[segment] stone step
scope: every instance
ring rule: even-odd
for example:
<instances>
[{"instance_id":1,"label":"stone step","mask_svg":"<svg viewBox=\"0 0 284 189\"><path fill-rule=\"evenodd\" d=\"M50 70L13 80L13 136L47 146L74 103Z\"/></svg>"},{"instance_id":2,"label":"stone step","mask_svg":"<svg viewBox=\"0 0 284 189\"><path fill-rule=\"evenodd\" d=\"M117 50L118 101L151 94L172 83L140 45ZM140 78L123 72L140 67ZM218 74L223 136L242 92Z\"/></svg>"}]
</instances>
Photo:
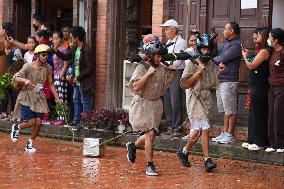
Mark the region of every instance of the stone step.
<instances>
[{"instance_id":1,"label":"stone step","mask_svg":"<svg viewBox=\"0 0 284 189\"><path fill-rule=\"evenodd\" d=\"M210 142L210 156L214 157L239 160L246 161L250 161L262 163L266 163L278 165L284 165L284 153L267 153L264 151L258 151L256 152L250 151L241 147L241 142L233 143L235 144L224 145L213 142ZM61 126L47 125L43 125L40 134L40 136L53 138L58 139L72 140L82 141L85 136L89 137L109 139L117 135L113 133L108 133L100 131L86 131L82 129L78 132L74 133L68 128ZM155 150L160 150L165 151L176 152L177 150L185 145L187 141L180 138L174 138L166 135L157 136L155 143ZM130 141L134 141L139 136L132 134L126 134L108 143L110 145L114 145L125 146L126 142ZM0 121L0 132L10 132L12 123L4 121ZM192 149L189 153L197 155L202 155L202 151L201 144L198 142ZM25 130L21 130L21 134L30 134L30 128Z\"/></svg>"}]
</instances>

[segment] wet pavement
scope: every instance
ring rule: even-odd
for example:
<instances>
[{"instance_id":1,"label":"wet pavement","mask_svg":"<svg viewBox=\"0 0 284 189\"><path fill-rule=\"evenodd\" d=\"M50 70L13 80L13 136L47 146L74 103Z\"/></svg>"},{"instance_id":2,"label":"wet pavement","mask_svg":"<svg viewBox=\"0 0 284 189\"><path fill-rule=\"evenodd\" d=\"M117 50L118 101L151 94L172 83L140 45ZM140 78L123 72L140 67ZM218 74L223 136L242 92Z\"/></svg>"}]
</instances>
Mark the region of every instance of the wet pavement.
<instances>
[{"instance_id":1,"label":"wet pavement","mask_svg":"<svg viewBox=\"0 0 284 189\"><path fill-rule=\"evenodd\" d=\"M218 188L239 189L268 188L272 189L283 188L284 182L284 167L262 164L220 159L214 159L218 166L213 173L208 173L204 172L203 158L200 156L191 156L190 159L192 165L191 168L182 167L174 153L155 152L155 158L154 162L160 174L158 177L149 177L145 175L145 161L143 151L139 150L137 154L137 159L135 164L128 163L126 156L126 148L107 147L104 157L96 158L89 158L82 156L82 143L76 143L44 138L37 138L33 145L37 148L36 154L28 154L24 152L24 146L28 136L20 136L19 141L15 144L11 142L8 134L4 133L0 133L0 188L87 188L119 188L124 189L147 188L181 188L185 189L198 188L196 189Z\"/></svg>"}]
</instances>

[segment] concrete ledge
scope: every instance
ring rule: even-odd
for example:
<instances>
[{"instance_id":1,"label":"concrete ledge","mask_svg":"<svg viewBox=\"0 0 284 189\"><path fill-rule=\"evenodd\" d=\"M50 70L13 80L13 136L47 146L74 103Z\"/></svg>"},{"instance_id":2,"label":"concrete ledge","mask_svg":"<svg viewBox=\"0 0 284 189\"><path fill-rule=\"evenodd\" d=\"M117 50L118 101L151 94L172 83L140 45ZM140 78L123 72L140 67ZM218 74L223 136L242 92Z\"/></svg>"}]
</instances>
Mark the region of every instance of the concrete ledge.
<instances>
[{"instance_id":1,"label":"concrete ledge","mask_svg":"<svg viewBox=\"0 0 284 189\"><path fill-rule=\"evenodd\" d=\"M284 153L267 153L264 151L258 151L254 152L242 148L240 142L238 143L227 145L218 144L210 141L210 156L214 157L247 161L272 164L277 165L284 165ZM41 131L40 136L53 138L67 140L71 140L82 141L85 135L87 137L92 137L108 139L113 137L115 134L111 133L107 133L100 131L88 131L80 130L80 132L76 132L73 137L73 132L68 128L60 126L47 125L43 125ZM155 144L155 150L159 150L172 152L176 152L180 148L186 144L186 140L183 140L179 138L173 138L169 136L163 135L157 137ZM130 134L126 134L108 143L110 145L114 145L125 146L126 142L136 140L137 135ZM0 121L0 131L5 132L10 132L12 123L4 121ZM191 154L198 155L203 155L201 145L202 144L198 143L192 149ZM27 129L25 130L21 130L21 134L29 134L31 130Z\"/></svg>"}]
</instances>

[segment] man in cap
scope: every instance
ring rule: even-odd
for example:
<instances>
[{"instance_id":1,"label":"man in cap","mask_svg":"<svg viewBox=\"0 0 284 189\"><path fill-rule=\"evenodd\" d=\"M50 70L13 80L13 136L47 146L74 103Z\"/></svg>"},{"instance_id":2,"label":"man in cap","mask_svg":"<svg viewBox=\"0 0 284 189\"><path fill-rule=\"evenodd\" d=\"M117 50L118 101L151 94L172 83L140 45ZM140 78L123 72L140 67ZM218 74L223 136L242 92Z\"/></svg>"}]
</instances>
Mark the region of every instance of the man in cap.
<instances>
[{"instance_id":1,"label":"man in cap","mask_svg":"<svg viewBox=\"0 0 284 189\"><path fill-rule=\"evenodd\" d=\"M164 100L165 116L168 127L168 131L172 133L174 137L175 136L180 136L182 133L182 126L185 115L185 91L180 86L180 81L183 71L185 67L185 62L182 60L177 60L172 63L177 69L175 78L169 87L164 94ZM171 19L159 26L164 27L166 36L168 40L167 44L173 42L174 44L168 47L168 53L178 53L187 49L186 41L178 34L178 30L179 26L175 20Z\"/></svg>"},{"instance_id":2,"label":"man in cap","mask_svg":"<svg viewBox=\"0 0 284 189\"><path fill-rule=\"evenodd\" d=\"M46 63L51 50L49 46L42 44L36 47L34 53L37 55L38 59L30 64L24 64L23 68L13 76L12 83L14 87L20 88L15 107L15 116L23 121L21 124L16 124L12 125L11 139L13 142L17 142L20 129L32 128L31 133L31 138L27 142L25 147L25 151L31 153L36 152L36 150L33 146L33 142L38 135L42 124L42 119L43 115L49 111L45 95L43 89L43 85L46 80L48 80L52 94L54 95L56 102L62 103L60 100L53 83L52 70L50 66Z\"/></svg>"}]
</instances>

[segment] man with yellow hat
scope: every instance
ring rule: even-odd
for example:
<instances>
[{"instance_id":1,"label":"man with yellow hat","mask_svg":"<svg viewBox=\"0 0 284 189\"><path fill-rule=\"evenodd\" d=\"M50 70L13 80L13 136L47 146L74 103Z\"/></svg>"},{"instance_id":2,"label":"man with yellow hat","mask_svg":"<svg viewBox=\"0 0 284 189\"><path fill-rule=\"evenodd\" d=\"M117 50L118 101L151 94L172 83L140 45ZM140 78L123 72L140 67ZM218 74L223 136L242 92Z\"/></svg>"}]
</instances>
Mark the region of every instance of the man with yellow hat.
<instances>
[{"instance_id":1,"label":"man with yellow hat","mask_svg":"<svg viewBox=\"0 0 284 189\"><path fill-rule=\"evenodd\" d=\"M36 47L34 52L37 56L37 60L29 64L25 64L21 70L14 75L12 81L12 85L15 86L20 87L20 91L16 101L15 110L15 115L17 118L21 118L22 122L21 124L15 124L12 126L11 139L13 142L17 142L18 137L20 129L28 128L32 128L31 137L27 142L25 147L25 151L31 153L36 152L36 150L32 145L40 130L42 123L42 118L43 114L49 112L48 107L45 95L43 89L43 85L46 80L48 80L52 94L54 95L56 101L60 103L61 102L54 86L52 78L52 71L50 66L46 64L49 54L51 51L50 47L44 44L41 44Z\"/></svg>"}]
</instances>

